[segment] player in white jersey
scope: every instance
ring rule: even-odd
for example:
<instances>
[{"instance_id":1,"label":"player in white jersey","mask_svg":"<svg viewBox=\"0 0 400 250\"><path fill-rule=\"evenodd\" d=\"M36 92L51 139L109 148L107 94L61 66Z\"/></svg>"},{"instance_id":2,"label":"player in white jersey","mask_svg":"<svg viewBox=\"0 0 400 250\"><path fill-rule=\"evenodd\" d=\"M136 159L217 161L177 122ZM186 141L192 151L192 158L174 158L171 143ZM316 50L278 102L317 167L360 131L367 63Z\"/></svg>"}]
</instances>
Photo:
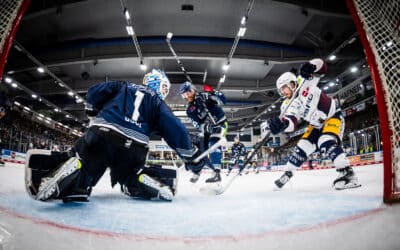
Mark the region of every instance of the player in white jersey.
<instances>
[{"instance_id":1,"label":"player in white jersey","mask_svg":"<svg viewBox=\"0 0 400 250\"><path fill-rule=\"evenodd\" d=\"M303 83L299 83L296 76L292 72L287 72L281 75L276 82L277 88L279 93L286 98L281 107L281 113L280 117L275 117L262 124L262 130L269 129L274 135L282 132L289 133L295 131L300 121L306 121L309 125L306 131L299 141L286 166L286 171L275 183L278 188L282 188L290 179L293 175L293 171L302 165L309 155L319 149L322 154L326 154L332 161L340 175L334 180L333 185L335 189L339 190L349 188L355 188L360 186L341 146L345 122L337 100L328 96L317 87L320 78L326 71L326 64L320 59L314 59L309 62L302 65L300 70L300 74L304 79ZM288 108L286 108L292 98L295 98Z\"/></svg>"}]
</instances>

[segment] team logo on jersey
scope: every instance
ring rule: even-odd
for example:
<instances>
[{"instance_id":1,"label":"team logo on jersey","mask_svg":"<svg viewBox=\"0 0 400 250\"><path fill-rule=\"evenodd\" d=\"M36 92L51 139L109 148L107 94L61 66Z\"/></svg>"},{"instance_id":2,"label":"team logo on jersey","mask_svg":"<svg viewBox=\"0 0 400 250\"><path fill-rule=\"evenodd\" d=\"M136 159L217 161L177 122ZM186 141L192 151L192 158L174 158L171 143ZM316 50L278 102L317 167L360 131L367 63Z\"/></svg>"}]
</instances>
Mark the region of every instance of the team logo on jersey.
<instances>
[{"instance_id":1,"label":"team logo on jersey","mask_svg":"<svg viewBox=\"0 0 400 250\"><path fill-rule=\"evenodd\" d=\"M304 91L303 89L302 96L307 97L307 96L309 92L309 87L307 87Z\"/></svg>"},{"instance_id":2,"label":"team logo on jersey","mask_svg":"<svg viewBox=\"0 0 400 250\"><path fill-rule=\"evenodd\" d=\"M191 106L190 108L189 106L189 112L193 112L195 110L195 106Z\"/></svg>"},{"instance_id":3,"label":"team logo on jersey","mask_svg":"<svg viewBox=\"0 0 400 250\"><path fill-rule=\"evenodd\" d=\"M313 95L311 94L307 99L306 106L305 104L305 109L303 115L303 117L306 117L309 112L311 108L311 104L310 104L313 99ZM308 96L308 91L307 94Z\"/></svg>"}]
</instances>

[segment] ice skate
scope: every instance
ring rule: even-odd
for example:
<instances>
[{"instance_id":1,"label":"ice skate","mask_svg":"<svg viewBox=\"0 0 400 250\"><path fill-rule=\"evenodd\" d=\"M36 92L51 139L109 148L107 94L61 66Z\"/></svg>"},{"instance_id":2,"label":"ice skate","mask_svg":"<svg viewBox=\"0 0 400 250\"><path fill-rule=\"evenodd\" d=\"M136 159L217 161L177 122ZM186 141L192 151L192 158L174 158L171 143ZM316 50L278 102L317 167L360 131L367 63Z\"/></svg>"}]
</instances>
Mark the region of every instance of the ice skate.
<instances>
[{"instance_id":1,"label":"ice skate","mask_svg":"<svg viewBox=\"0 0 400 250\"><path fill-rule=\"evenodd\" d=\"M358 180L354 173L353 169L350 167L346 167L342 169L338 169L335 171L339 172L339 176L334 180L333 185L336 190L340 190L352 188L356 188L361 186L362 185L358 183Z\"/></svg>"},{"instance_id":2,"label":"ice skate","mask_svg":"<svg viewBox=\"0 0 400 250\"><path fill-rule=\"evenodd\" d=\"M164 185L155 179L151 177L146 174L141 174L138 179L140 183L144 184L148 192L152 193L156 198L168 201L172 201L174 196L173 192L171 190L168 186Z\"/></svg>"},{"instance_id":3,"label":"ice skate","mask_svg":"<svg viewBox=\"0 0 400 250\"><path fill-rule=\"evenodd\" d=\"M214 176L211 177L206 180L206 183L220 182L221 180L220 173L220 169L215 169L214 172Z\"/></svg>"},{"instance_id":4,"label":"ice skate","mask_svg":"<svg viewBox=\"0 0 400 250\"><path fill-rule=\"evenodd\" d=\"M283 175L278 179L275 182L275 186L276 184L277 188L281 189L287 182L289 182L290 179L293 175L292 171L285 171Z\"/></svg>"},{"instance_id":5,"label":"ice skate","mask_svg":"<svg viewBox=\"0 0 400 250\"><path fill-rule=\"evenodd\" d=\"M81 168L81 164L80 160L76 157L72 157L52 173L48 176L43 178L39 186L38 192L36 198L37 200L46 201L53 198L56 198L64 188L70 184L75 178L77 171Z\"/></svg>"},{"instance_id":6,"label":"ice skate","mask_svg":"<svg viewBox=\"0 0 400 250\"><path fill-rule=\"evenodd\" d=\"M232 170L233 169L229 169L227 173L226 172L226 176L229 176Z\"/></svg>"}]
</instances>

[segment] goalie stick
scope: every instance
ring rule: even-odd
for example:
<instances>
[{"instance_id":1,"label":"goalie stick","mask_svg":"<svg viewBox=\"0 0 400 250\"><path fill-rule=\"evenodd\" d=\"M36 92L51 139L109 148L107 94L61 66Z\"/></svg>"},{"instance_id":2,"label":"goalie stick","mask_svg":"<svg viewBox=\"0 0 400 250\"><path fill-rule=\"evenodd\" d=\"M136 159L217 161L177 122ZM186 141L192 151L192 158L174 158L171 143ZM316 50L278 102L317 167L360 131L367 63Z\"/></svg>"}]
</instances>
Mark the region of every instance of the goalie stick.
<instances>
[{"instance_id":1,"label":"goalie stick","mask_svg":"<svg viewBox=\"0 0 400 250\"><path fill-rule=\"evenodd\" d=\"M218 195L222 194L229 188L236 178L237 178L250 162L254 156L257 152L264 144L270 137L272 131L268 131L268 132L264 137L261 142L257 143L256 144L251 151L251 153L246 159L243 165L243 168L239 169L239 170L225 185L217 187L218 188L212 187L204 187L199 191L204 194L214 195ZM301 82L296 90L293 94L293 95L288 104L285 108L281 113L280 118L282 118L282 116L288 109L297 96L303 83L304 83L305 79L298 78L302 81Z\"/></svg>"}]
</instances>

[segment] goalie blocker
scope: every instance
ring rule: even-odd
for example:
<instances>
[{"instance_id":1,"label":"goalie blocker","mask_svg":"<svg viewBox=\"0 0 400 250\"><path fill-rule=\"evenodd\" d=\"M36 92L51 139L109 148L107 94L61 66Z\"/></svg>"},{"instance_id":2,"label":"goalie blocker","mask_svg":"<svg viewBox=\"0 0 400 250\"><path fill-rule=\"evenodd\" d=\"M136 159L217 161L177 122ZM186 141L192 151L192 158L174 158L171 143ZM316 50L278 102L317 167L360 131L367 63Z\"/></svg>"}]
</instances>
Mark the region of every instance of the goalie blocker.
<instances>
[{"instance_id":1,"label":"goalie blocker","mask_svg":"<svg viewBox=\"0 0 400 250\"><path fill-rule=\"evenodd\" d=\"M26 190L30 197L34 199L43 201L56 200L63 200L64 202L73 201L88 201L93 186L93 178L87 175L85 166L76 154L69 152L58 152L47 150L34 149L27 152L27 158L25 170L25 182ZM158 199L171 201L176 193L177 181L177 173L175 169L171 169L165 168L159 165L140 168L135 174L125 179L124 183L120 183L122 192L127 195L134 198L151 199Z\"/></svg>"}]
</instances>

